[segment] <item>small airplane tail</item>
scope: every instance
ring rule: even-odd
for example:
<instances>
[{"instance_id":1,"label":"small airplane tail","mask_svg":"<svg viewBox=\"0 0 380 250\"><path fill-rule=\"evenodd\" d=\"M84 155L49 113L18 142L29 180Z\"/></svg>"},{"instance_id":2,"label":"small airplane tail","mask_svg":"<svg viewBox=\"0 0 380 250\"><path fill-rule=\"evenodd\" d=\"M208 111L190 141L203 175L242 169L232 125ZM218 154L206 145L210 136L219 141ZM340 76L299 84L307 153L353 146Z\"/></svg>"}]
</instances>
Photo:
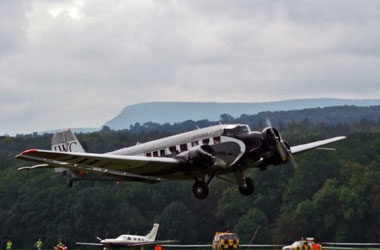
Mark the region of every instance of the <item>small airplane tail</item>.
<instances>
[{"instance_id":1,"label":"small airplane tail","mask_svg":"<svg viewBox=\"0 0 380 250\"><path fill-rule=\"evenodd\" d=\"M155 223L154 225L153 223L153 227L152 229L145 237L149 239L151 241L155 241L159 226L159 224Z\"/></svg>"},{"instance_id":2,"label":"small airplane tail","mask_svg":"<svg viewBox=\"0 0 380 250\"><path fill-rule=\"evenodd\" d=\"M74 134L69 128L67 131L57 132L53 135L51 143L51 147L53 151L64 152L76 152L81 153L85 152L85 151L79 141ZM55 168L55 172L64 172L68 170L64 168Z\"/></svg>"},{"instance_id":3,"label":"small airplane tail","mask_svg":"<svg viewBox=\"0 0 380 250\"><path fill-rule=\"evenodd\" d=\"M58 132L54 134L52 138L51 145L53 151L66 152L81 152L81 153L85 152L85 151L79 141L70 129L66 131Z\"/></svg>"}]
</instances>

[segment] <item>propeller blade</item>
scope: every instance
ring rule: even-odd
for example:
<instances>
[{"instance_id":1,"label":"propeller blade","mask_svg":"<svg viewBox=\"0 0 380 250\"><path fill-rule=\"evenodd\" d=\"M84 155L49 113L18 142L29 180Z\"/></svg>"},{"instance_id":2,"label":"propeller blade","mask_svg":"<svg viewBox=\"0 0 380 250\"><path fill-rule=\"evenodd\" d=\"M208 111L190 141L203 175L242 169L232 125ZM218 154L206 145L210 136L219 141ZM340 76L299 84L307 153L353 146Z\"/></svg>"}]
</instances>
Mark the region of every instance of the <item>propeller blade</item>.
<instances>
[{"instance_id":1,"label":"propeller blade","mask_svg":"<svg viewBox=\"0 0 380 250\"><path fill-rule=\"evenodd\" d=\"M290 152L285 152L284 148L286 148L284 144L279 140L282 139L278 136L276 136L276 134L272 127L271 122L269 118L268 119L267 117L266 122L268 126L272 132L273 135L276 140L276 148L279 153L281 158L283 162L286 162L288 159L290 154L288 153Z\"/></svg>"},{"instance_id":2,"label":"propeller blade","mask_svg":"<svg viewBox=\"0 0 380 250\"><path fill-rule=\"evenodd\" d=\"M298 165L295 159L294 160L294 156L292 154L288 155L290 156L290 161L292 165L293 165L295 169L298 169Z\"/></svg>"}]
</instances>

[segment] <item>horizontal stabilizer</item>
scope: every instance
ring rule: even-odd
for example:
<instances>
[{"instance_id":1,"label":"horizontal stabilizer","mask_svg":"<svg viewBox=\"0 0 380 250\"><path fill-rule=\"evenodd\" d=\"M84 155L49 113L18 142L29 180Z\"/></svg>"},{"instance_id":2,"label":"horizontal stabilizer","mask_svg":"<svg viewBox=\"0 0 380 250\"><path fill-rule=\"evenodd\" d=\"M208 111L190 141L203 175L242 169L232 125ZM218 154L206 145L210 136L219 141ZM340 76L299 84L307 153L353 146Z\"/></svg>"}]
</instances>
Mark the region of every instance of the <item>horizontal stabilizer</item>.
<instances>
[{"instance_id":1,"label":"horizontal stabilizer","mask_svg":"<svg viewBox=\"0 0 380 250\"><path fill-rule=\"evenodd\" d=\"M40 164L38 165L23 167L18 168L17 170L30 170L39 169L43 169L50 168L48 164Z\"/></svg>"}]
</instances>

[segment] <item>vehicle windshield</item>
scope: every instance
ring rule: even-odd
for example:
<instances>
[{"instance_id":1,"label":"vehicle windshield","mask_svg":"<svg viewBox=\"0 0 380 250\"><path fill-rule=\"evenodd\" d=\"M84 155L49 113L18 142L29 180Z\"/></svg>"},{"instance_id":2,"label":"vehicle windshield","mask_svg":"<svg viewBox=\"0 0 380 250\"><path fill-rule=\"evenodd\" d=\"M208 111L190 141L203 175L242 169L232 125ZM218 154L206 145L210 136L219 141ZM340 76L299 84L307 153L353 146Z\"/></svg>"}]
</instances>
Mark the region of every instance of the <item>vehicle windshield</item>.
<instances>
[{"instance_id":1,"label":"vehicle windshield","mask_svg":"<svg viewBox=\"0 0 380 250\"><path fill-rule=\"evenodd\" d=\"M226 235L222 235L220 238L224 240L233 239L237 239L237 236L234 234L230 234Z\"/></svg>"}]
</instances>

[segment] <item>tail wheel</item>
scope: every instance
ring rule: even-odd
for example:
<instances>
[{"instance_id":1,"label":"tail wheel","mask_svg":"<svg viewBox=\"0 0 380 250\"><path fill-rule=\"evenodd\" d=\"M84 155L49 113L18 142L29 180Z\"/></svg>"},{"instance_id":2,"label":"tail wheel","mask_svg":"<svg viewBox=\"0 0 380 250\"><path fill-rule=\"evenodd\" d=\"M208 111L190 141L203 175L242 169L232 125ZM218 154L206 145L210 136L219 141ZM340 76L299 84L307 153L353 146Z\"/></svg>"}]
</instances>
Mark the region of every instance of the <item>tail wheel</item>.
<instances>
[{"instance_id":1,"label":"tail wheel","mask_svg":"<svg viewBox=\"0 0 380 250\"><path fill-rule=\"evenodd\" d=\"M193 192L196 198L201 199L205 199L208 195L209 194L209 190L208 186L205 182L201 181L196 181L193 186Z\"/></svg>"},{"instance_id":2,"label":"tail wheel","mask_svg":"<svg viewBox=\"0 0 380 250\"><path fill-rule=\"evenodd\" d=\"M253 180L250 178L245 178L245 185L243 187L239 187L239 192L243 195L247 196L252 194L254 192L255 188L255 186Z\"/></svg>"}]
</instances>

